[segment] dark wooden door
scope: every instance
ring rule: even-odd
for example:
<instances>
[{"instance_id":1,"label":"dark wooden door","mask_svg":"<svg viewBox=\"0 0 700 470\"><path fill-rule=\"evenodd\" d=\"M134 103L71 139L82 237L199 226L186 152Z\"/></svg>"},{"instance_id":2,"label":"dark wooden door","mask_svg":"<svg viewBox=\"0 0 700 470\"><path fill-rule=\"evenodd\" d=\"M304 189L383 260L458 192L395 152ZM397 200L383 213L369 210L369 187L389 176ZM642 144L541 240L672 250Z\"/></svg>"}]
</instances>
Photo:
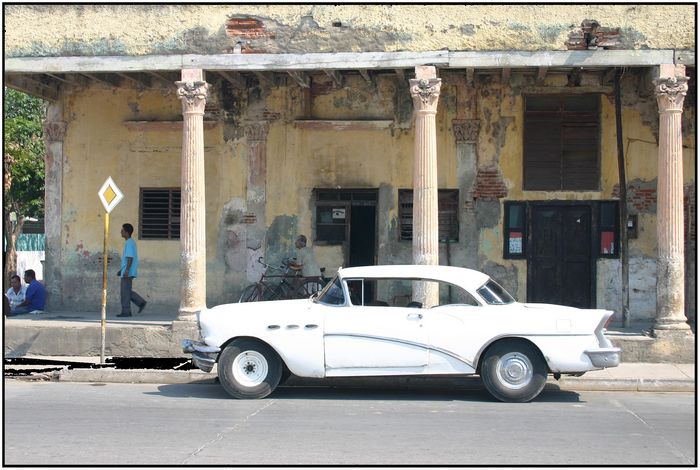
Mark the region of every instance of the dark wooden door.
<instances>
[{"instance_id":1,"label":"dark wooden door","mask_svg":"<svg viewBox=\"0 0 700 470\"><path fill-rule=\"evenodd\" d=\"M533 205L531 210L528 264L527 296L529 302L551 303L591 309L594 302L594 293L592 288L594 284L594 264L591 254L591 207L579 205Z\"/></svg>"}]
</instances>

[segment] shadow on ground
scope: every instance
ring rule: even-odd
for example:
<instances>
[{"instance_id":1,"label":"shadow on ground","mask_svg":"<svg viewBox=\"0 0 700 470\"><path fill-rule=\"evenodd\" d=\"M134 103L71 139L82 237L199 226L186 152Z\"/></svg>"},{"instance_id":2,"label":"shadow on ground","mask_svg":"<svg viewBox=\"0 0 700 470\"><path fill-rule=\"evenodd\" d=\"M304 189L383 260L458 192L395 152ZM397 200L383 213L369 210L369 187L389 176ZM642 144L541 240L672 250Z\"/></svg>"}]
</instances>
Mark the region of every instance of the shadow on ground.
<instances>
[{"instance_id":1,"label":"shadow on ground","mask_svg":"<svg viewBox=\"0 0 700 470\"><path fill-rule=\"evenodd\" d=\"M291 400L363 400L370 401L374 400L395 401L454 401L477 402L497 402L494 398L483 389L455 389L441 390L410 387L365 387L361 388L346 386L281 386L265 399ZM146 392L146 394L180 398L192 398L234 400L219 384L175 384L159 386L158 392ZM579 394L575 392L549 388L543 391L533 402L566 403L576 403L581 402Z\"/></svg>"}]
</instances>

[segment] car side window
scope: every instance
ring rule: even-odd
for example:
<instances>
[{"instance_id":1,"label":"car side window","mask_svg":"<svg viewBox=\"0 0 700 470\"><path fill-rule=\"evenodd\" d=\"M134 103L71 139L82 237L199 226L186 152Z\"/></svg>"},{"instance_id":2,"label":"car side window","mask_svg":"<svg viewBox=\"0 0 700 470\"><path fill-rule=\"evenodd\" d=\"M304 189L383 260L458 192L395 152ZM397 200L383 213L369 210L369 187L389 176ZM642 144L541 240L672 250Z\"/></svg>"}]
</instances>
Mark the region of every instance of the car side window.
<instances>
[{"instance_id":1,"label":"car side window","mask_svg":"<svg viewBox=\"0 0 700 470\"><path fill-rule=\"evenodd\" d=\"M348 288L350 299L351 304L355 306L359 306L363 305L363 280L355 279L346 281Z\"/></svg>"},{"instance_id":2,"label":"car side window","mask_svg":"<svg viewBox=\"0 0 700 470\"><path fill-rule=\"evenodd\" d=\"M480 303L468 292L462 288L456 285L444 282L439 282L439 305L457 305L480 306Z\"/></svg>"}]
</instances>

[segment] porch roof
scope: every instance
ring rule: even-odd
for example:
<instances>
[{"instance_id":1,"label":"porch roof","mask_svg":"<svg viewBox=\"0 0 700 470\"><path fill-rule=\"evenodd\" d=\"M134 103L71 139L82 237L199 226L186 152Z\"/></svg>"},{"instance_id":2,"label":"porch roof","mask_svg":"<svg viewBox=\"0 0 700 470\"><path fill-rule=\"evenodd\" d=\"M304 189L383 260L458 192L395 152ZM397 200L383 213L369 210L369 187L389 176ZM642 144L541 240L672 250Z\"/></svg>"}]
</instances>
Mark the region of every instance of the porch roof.
<instances>
[{"instance_id":1,"label":"porch roof","mask_svg":"<svg viewBox=\"0 0 700 470\"><path fill-rule=\"evenodd\" d=\"M385 52L282 54L245 54L116 56L42 57L13 57L5 59L5 84L49 100L57 99L60 83L81 84L87 80L100 81L116 87L125 80L149 86L169 84L179 79L179 70L195 68L218 74L237 87L245 88L247 76L254 75L262 82L273 82L272 75L282 73L291 75L300 86L309 86L308 74L323 73L338 81L343 73L360 73L368 82L372 80L370 73L385 71L401 75L419 65L434 65L440 70L465 70L467 75L520 72L536 73L540 78L549 71L567 71L575 68L604 71L616 67L647 67L663 64L682 64L695 67L694 51L664 50L599 50L550 51L471 51Z\"/></svg>"}]
</instances>

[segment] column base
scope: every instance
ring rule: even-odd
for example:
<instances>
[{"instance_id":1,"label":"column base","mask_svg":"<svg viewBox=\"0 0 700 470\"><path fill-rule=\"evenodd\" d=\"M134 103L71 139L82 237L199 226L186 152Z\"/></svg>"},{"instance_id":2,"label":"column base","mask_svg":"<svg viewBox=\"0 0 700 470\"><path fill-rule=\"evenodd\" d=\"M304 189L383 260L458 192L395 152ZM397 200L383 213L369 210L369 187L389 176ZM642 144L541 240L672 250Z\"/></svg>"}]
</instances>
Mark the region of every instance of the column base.
<instances>
[{"instance_id":1,"label":"column base","mask_svg":"<svg viewBox=\"0 0 700 470\"><path fill-rule=\"evenodd\" d=\"M201 340L197 322L174 320L171 325L171 341L173 352L180 356L186 356L187 354L182 351L181 343L183 339L188 339L197 341Z\"/></svg>"},{"instance_id":2,"label":"column base","mask_svg":"<svg viewBox=\"0 0 700 470\"><path fill-rule=\"evenodd\" d=\"M670 321L656 321L653 327L653 331L685 331L691 329L688 323L684 320L678 321L679 320Z\"/></svg>"},{"instance_id":3,"label":"column base","mask_svg":"<svg viewBox=\"0 0 700 470\"><path fill-rule=\"evenodd\" d=\"M655 339L651 347L653 355L664 362L685 363L695 363L695 336L689 328L685 329L659 329L656 327L651 331Z\"/></svg>"},{"instance_id":4,"label":"column base","mask_svg":"<svg viewBox=\"0 0 700 470\"><path fill-rule=\"evenodd\" d=\"M197 313L200 311L205 309L206 307L195 309L186 309L180 308L177 316L176 321L197 323Z\"/></svg>"}]
</instances>

